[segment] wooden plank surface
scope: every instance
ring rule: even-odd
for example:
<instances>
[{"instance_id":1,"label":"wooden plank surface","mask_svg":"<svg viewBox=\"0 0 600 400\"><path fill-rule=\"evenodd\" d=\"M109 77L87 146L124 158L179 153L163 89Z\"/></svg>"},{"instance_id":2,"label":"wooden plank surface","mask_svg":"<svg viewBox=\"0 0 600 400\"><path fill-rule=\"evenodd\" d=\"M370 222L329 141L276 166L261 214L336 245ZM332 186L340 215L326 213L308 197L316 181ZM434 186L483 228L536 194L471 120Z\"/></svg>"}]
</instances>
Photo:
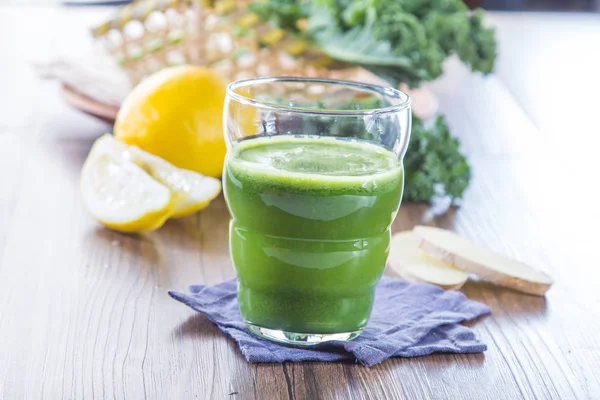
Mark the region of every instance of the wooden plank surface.
<instances>
[{"instance_id":1,"label":"wooden plank surface","mask_svg":"<svg viewBox=\"0 0 600 400\"><path fill-rule=\"evenodd\" d=\"M227 212L222 197L198 215L166 224L160 231L131 237L100 228L84 213L78 190L79 170L94 139L110 127L66 107L59 99L56 84L38 81L29 67L30 61L89 46L84 29L101 18L106 9L61 9L37 7L1 7L0 16L0 54L0 201L0 398L217 399L459 399L600 399L600 294L595 228L600 220L595 198L598 167L590 155L598 149L598 130L589 112L600 82L595 68L553 65L561 59L551 51L559 41L573 59L594 61L587 52L600 41L597 19L540 15L496 14L491 17L502 39L498 73L488 79L472 75L452 62L444 79L432 85L453 130L461 139L473 165L474 180L461 209L434 220L434 224L453 229L489 247L547 269L557 280L545 300L478 283L469 283L463 290L469 297L492 306L493 313L472 325L490 348L484 355L436 355L412 359L393 359L369 369L351 364L299 363L253 365L246 363L235 344L205 319L167 297L167 289L183 289L191 283L215 283L234 275L227 251ZM404 204L393 229L406 229L420 222L425 206ZM559 107L547 97L557 96L553 86L579 98L558 98L569 106ZM570 88L571 78L588 89ZM575 114L578 105L589 113Z\"/></svg>"}]
</instances>

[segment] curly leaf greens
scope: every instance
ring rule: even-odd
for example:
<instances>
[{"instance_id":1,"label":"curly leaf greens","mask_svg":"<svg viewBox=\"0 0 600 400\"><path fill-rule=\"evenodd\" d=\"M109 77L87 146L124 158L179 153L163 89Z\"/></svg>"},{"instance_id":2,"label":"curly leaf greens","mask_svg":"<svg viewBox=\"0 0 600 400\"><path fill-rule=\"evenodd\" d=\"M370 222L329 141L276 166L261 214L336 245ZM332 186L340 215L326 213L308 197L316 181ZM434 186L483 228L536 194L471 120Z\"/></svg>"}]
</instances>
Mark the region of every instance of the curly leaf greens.
<instances>
[{"instance_id":1,"label":"curly leaf greens","mask_svg":"<svg viewBox=\"0 0 600 400\"><path fill-rule=\"evenodd\" d=\"M471 173L470 168L464 155L460 152L459 141L451 135L448 127L442 115L437 117L432 127L428 129L424 126L423 122L413 115L413 119L411 139L404 161L405 173L405 184L404 199L415 201L428 201L435 196L446 195L450 196L454 204L458 203L469 184Z\"/></svg>"},{"instance_id":2,"label":"curly leaf greens","mask_svg":"<svg viewBox=\"0 0 600 400\"><path fill-rule=\"evenodd\" d=\"M308 29L302 33L322 51L337 61L361 66L389 81L394 87L403 82L412 87L418 86L421 82L435 79L441 75L443 61L452 55L456 55L474 71L488 73L492 71L496 54L496 44L493 30L483 26L483 11L470 12L462 0L315 0L311 1L293 0L269 0L255 3L249 7L261 17L288 31L299 33L298 20L308 20Z\"/></svg>"}]
</instances>

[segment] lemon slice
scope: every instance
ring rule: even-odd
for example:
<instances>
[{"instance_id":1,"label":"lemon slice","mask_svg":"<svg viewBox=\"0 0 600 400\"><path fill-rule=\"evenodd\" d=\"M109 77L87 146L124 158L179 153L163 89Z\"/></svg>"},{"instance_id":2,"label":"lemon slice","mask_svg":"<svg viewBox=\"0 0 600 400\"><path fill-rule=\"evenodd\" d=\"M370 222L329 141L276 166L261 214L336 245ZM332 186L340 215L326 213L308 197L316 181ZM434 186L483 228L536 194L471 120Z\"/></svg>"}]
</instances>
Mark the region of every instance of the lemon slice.
<instances>
[{"instance_id":1,"label":"lemon slice","mask_svg":"<svg viewBox=\"0 0 600 400\"><path fill-rule=\"evenodd\" d=\"M196 172L182 169L176 167L161 158L146 152L134 146L130 146L124 156L129 158L134 162L145 170L157 180L171 190L173 197L174 208L172 213L172 217L177 218L186 216L194 213L206 207L213 200L218 196L221 190L221 181L215 178L204 176Z\"/></svg>"},{"instance_id":2,"label":"lemon slice","mask_svg":"<svg viewBox=\"0 0 600 400\"><path fill-rule=\"evenodd\" d=\"M95 148L98 153L105 153L121 159L135 163L171 191L173 207L171 217L178 218L192 214L206 207L212 200L218 196L221 190L221 181L215 178L208 177L193 171L178 168L161 158L140 149L135 146L128 146L118 141L111 134L106 134L96 141Z\"/></svg>"},{"instance_id":3,"label":"lemon slice","mask_svg":"<svg viewBox=\"0 0 600 400\"><path fill-rule=\"evenodd\" d=\"M155 180L141 168L135 164L124 160L102 151L93 148L90 155L82 170L81 181L81 190L85 206L92 216L105 226L119 231L126 232L152 231L160 227L172 213L172 196L170 190Z\"/></svg>"}]
</instances>

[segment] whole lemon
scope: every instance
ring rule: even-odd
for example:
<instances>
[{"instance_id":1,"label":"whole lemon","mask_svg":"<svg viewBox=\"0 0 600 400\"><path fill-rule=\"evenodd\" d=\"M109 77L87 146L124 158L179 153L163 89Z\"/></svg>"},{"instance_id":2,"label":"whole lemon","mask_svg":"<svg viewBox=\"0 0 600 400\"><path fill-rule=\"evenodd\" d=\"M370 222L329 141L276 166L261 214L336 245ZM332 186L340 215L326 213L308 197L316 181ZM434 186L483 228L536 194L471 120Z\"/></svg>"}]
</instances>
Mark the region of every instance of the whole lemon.
<instances>
[{"instance_id":1,"label":"whole lemon","mask_svg":"<svg viewBox=\"0 0 600 400\"><path fill-rule=\"evenodd\" d=\"M120 108L115 124L115 135L118 140L129 145L134 145L166 160L180 168L192 170L208 176L219 177L222 173L223 164L226 150L222 129L222 115L226 86L216 73L207 68L195 66L179 66L164 69L143 80L128 96Z\"/></svg>"}]
</instances>

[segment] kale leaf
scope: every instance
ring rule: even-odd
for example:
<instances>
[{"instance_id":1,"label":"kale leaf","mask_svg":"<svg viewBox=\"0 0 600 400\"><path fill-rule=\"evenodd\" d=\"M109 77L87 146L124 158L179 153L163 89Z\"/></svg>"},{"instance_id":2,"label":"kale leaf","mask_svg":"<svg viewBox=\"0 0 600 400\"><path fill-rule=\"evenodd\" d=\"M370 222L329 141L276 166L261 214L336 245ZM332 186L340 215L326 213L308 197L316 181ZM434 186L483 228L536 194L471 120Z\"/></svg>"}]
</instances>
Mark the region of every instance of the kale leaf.
<instances>
[{"instance_id":1,"label":"kale leaf","mask_svg":"<svg viewBox=\"0 0 600 400\"><path fill-rule=\"evenodd\" d=\"M438 116L431 128L426 128L421 120L413 115L412 131L410 143L404 159L405 177L405 184L404 199L412 201L427 201L436 196L449 195L453 204L458 204L469 184L471 172L465 156L461 153L458 139L452 136L446 123L442 116Z\"/></svg>"},{"instance_id":2,"label":"kale leaf","mask_svg":"<svg viewBox=\"0 0 600 400\"><path fill-rule=\"evenodd\" d=\"M493 30L483 26L483 11L477 10L471 13L461 0L268 0L250 4L250 9L263 19L291 32L299 33L298 21L308 20L308 29L302 34L322 51L339 62L361 66L387 80L394 86L404 82L412 87L419 86L421 82L435 79L441 75L444 60L455 54L474 71L488 73L492 71L496 55L496 44Z\"/></svg>"}]
</instances>

